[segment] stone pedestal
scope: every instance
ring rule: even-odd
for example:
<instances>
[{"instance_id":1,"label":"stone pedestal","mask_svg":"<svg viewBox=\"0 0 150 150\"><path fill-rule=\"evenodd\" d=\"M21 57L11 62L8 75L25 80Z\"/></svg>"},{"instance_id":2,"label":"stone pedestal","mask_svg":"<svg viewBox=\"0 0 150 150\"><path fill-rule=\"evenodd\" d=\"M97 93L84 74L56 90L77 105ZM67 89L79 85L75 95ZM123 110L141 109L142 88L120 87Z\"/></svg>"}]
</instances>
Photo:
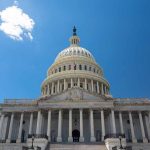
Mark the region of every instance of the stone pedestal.
<instances>
[{"instance_id":1,"label":"stone pedestal","mask_svg":"<svg viewBox=\"0 0 150 150\"><path fill-rule=\"evenodd\" d=\"M137 143L137 139L136 138L132 138L132 143Z\"/></svg>"},{"instance_id":2,"label":"stone pedestal","mask_svg":"<svg viewBox=\"0 0 150 150\"><path fill-rule=\"evenodd\" d=\"M91 136L90 139L91 142L96 142L96 138L93 136Z\"/></svg>"},{"instance_id":3,"label":"stone pedestal","mask_svg":"<svg viewBox=\"0 0 150 150\"><path fill-rule=\"evenodd\" d=\"M73 142L73 138L72 137L68 137L68 142Z\"/></svg>"},{"instance_id":4,"label":"stone pedestal","mask_svg":"<svg viewBox=\"0 0 150 150\"><path fill-rule=\"evenodd\" d=\"M7 138L6 143L10 143L11 141L12 140L8 139Z\"/></svg>"},{"instance_id":5,"label":"stone pedestal","mask_svg":"<svg viewBox=\"0 0 150 150\"><path fill-rule=\"evenodd\" d=\"M79 142L84 142L84 137L80 137L79 140Z\"/></svg>"},{"instance_id":6,"label":"stone pedestal","mask_svg":"<svg viewBox=\"0 0 150 150\"><path fill-rule=\"evenodd\" d=\"M57 137L57 142L62 142L62 137Z\"/></svg>"},{"instance_id":7,"label":"stone pedestal","mask_svg":"<svg viewBox=\"0 0 150 150\"><path fill-rule=\"evenodd\" d=\"M113 147L117 146L119 149L120 143L120 142L119 138L108 138L105 140L105 144L108 150L112 150ZM126 140L124 137L121 142L122 142L122 146L125 147L126 145Z\"/></svg>"},{"instance_id":8,"label":"stone pedestal","mask_svg":"<svg viewBox=\"0 0 150 150\"><path fill-rule=\"evenodd\" d=\"M16 142L17 143L21 143L21 139L17 139Z\"/></svg>"},{"instance_id":9,"label":"stone pedestal","mask_svg":"<svg viewBox=\"0 0 150 150\"><path fill-rule=\"evenodd\" d=\"M38 147L36 146L41 147L41 150L45 150L46 147L48 143L48 140L44 138L35 138L33 144L34 148ZM30 138L28 139L27 140L27 146L30 147L31 147L32 143L32 139ZM35 150L36 150L36 149L35 148Z\"/></svg>"},{"instance_id":10,"label":"stone pedestal","mask_svg":"<svg viewBox=\"0 0 150 150\"><path fill-rule=\"evenodd\" d=\"M148 143L148 142L147 138L143 138L143 143Z\"/></svg>"}]
</instances>

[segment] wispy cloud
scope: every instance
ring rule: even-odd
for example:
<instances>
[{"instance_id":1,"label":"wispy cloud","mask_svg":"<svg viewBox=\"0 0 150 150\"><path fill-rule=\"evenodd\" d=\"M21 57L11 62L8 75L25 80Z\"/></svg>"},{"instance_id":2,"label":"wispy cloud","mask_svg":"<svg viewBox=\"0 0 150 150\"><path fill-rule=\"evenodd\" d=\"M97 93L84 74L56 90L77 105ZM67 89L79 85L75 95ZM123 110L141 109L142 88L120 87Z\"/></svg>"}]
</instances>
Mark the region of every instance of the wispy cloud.
<instances>
[{"instance_id":1,"label":"wispy cloud","mask_svg":"<svg viewBox=\"0 0 150 150\"><path fill-rule=\"evenodd\" d=\"M31 18L30 18L28 14L24 13L22 9L15 5L14 6L8 7L0 12L0 30L2 31L11 38L15 40L23 40L24 37L28 38L32 40L33 38L32 34L31 33L35 24L34 20Z\"/></svg>"}]
</instances>

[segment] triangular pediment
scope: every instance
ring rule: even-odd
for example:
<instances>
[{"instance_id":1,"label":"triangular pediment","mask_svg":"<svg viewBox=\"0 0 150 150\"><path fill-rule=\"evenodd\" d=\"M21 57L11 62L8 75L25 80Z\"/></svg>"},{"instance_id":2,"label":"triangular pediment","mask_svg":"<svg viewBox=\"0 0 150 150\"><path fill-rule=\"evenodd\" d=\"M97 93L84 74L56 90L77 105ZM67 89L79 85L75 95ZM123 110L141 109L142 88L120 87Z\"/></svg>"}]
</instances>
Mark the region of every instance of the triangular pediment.
<instances>
[{"instance_id":1,"label":"triangular pediment","mask_svg":"<svg viewBox=\"0 0 150 150\"><path fill-rule=\"evenodd\" d=\"M64 100L71 101L78 101L82 100L89 101L105 101L110 100L104 96L99 95L95 93L90 92L86 90L82 89L78 87L74 87L69 89L68 89L65 91L64 91L61 93L54 95L41 98L39 99L42 101L66 101Z\"/></svg>"}]
</instances>

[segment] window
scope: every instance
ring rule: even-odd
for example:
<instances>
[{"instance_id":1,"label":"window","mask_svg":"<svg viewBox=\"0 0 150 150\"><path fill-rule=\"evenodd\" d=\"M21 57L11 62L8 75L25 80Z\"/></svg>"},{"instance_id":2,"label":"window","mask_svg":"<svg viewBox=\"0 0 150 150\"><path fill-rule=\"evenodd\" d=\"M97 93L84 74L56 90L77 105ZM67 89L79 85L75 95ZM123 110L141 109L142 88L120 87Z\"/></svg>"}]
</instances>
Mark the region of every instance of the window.
<instances>
[{"instance_id":1,"label":"window","mask_svg":"<svg viewBox=\"0 0 150 150\"><path fill-rule=\"evenodd\" d=\"M74 83L74 86L77 86L77 83Z\"/></svg>"},{"instance_id":2,"label":"window","mask_svg":"<svg viewBox=\"0 0 150 150\"><path fill-rule=\"evenodd\" d=\"M57 69L55 69L55 73L57 73Z\"/></svg>"},{"instance_id":3,"label":"window","mask_svg":"<svg viewBox=\"0 0 150 150\"><path fill-rule=\"evenodd\" d=\"M91 67L89 67L89 71L91 71Z\"/></svg>"},{"instance_id":4,"label":"window","mask_svg":"<svg viewBox=\"0 0 150 150\"><path fill-rule=\"evenodd\" d=\"M69 65L69 70L71 70L71 65Z\"/></svg>"},{"instance_id":5,"label":"window","mask_svg":"<svg viewBox=\"0 0 150 150\"><path fill-rule=\"evenodd\" d=\"M69 82L68 84L68 88L71 88L71 84Z\"/></svg>"},{"instance_id":6,"label":"window","mask_svg":"<svg viewBox=\"0 0 150 150\"><path fill-rule=\"evenodd\" d=\"M94 74L95 72L95 67L93 70Z\"/></svg>"},{"instance_id":7,"label":"window","mask_svg":"<svg viewBox=\"0 0 150 150\"><path fill-rule=\"evenodd\" d=\"M76 64L74 64L74 70L76 70Z\"/></svg>"},{"instance_id":8,"label":"window","mask_svg":"<svg viewBox=\"0 0 150 150\"><path fill-rule=\"evenodd\" d=\"M79 65L79 70L82 70L82 65Z\"/></svg>"},{"instance_id":9,"label":"window","mask_svg":"<svg viewBox=\"0 0 150 150\"><path fill-rule=\"evenodd\" d=\"M65 72L66 69L66 66L63 67Z\"/></svg>"},{"instance_id":10,"label":"window","mask_svg":"<svg viewBox=\"0 0 150 150\"><path fill-rule=\"evenodd\" d=\"M83 83L80 83L80 87L83 88Z\"/></svg>"},{"instance_id":11,"label":"window","mask_svg":"<svg viewBox=\"0 0 150 150\"><path fill-rule=\"evenodd\" d=\"M59 72L61 72L61 67L59 67Z\"/></svg>"},{"instance_id":12,"label":"window","mask_svg":"<svg viewBox=\"0 0 150 150\"><path fill-rule=\"evenodd\" d=\"M87 70L87 66L85 64L85 70Z\"/></svg>"},{"instance_id":13,"label":"window","mask_svg":"<svg viewBox=\"0 0 150 150\"><path fill-rule=\"evenodd\" d=\"M87 83L87 90L89 90L89 85Z\"/></svg>"}]
</instances>

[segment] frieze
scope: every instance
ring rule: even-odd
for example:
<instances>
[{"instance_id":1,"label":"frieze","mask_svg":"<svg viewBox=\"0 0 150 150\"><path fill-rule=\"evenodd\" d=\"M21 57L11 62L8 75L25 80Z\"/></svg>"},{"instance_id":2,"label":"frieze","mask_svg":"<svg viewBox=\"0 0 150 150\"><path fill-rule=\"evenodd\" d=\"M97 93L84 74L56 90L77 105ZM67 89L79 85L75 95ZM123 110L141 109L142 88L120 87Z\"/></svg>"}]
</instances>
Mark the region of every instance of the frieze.
<instances>
[{"instance_id":1,"label":"frieze","mask_svg":"<svg viewBox=\"0 0 150 150\"><path fill-rule=\"evenodd\" d=\"M77 101L79 102L71 101L73 102L69 101L66 101L68 102L56 103L57 102L53 103L45 103L47 102L43 103L39 103L39 107L42 108L114 108L114 106L112 102L86 102L88 101L83 102L79 101L81 102Z\"/></svg>"}]
</instances>

